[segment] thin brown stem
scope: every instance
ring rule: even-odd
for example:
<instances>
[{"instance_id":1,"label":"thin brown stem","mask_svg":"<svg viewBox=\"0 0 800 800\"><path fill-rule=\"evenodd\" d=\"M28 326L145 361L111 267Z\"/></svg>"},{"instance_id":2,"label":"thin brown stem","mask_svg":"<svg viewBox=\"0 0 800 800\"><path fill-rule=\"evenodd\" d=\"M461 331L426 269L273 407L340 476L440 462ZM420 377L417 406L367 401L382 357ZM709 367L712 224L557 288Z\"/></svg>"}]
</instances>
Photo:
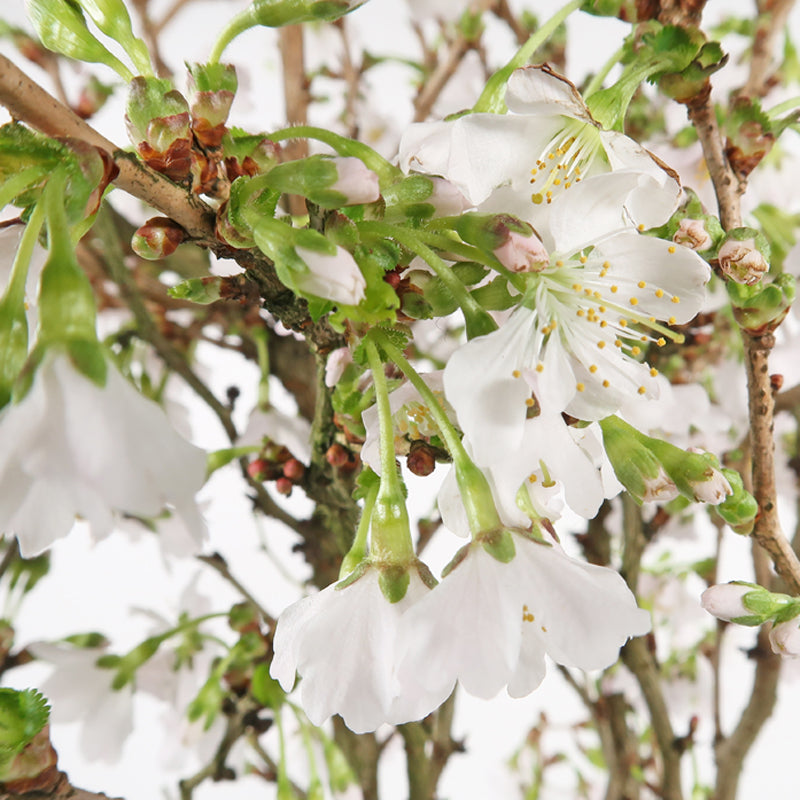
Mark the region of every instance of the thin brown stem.
<instances>
[{"instance_id":1,"label":"thin brown stem","mask_svg":"<svg viewBox=\"0 0 800 800\"><path fill-rule=\"evenodd\" d=\"M118 187L141 199L181 225L198 244L217 245L214 233L214 215L212 210L188 191L140 163L135 156L122 150L103 136L33 81L4 56L0 55L0 104L6 107L14 119L22 121L44 134L54 137L74 137L110 153L119 169L119 174L114 182Z\"/></svg>"},{"instance_id":2,"label":"thin brown stem","mask_svg":"<svg viewBox=\"0 0 800 800\"><path fill-rule=\"evenodd\" d=\"M760 12L754 37L749 73L746 82L738 94L749 97L763 97L770 91L773 68L773 58L776 47L782 35L795 0L761 0L758 4Z\"/></svg>"}]
</instances>

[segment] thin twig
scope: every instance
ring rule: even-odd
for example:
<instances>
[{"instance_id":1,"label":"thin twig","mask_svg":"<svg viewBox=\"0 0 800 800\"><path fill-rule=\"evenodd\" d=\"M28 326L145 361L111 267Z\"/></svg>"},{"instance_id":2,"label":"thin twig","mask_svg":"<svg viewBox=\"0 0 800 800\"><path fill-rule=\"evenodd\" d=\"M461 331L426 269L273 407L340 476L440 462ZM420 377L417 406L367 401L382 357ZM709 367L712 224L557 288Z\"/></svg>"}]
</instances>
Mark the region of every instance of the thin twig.
<instances>
[{"instance_id":1,"label":"thin twig","mask_svg":"<svg viewBox=\"0 0 800 800\"><path fill-rule=\"evenodd\" d=\"M276 621L263 607L255 598L238 580L231 572L227 562L221 554L215 552L210 555L201 555L196 558L214 569L238 591L258 612L266 624L273 630L275 629Z\"/></svg>"},{"instance_id":2,"label":"thin twig","mask_svg":"<svg viewBox=\"0 0 800 800\"><path fill-rule=\"evenodd\" d=\"M749 97L764 97L771 87L770 82L772 75L773 60L779 36L783 34L787 21L795 0L762 0L758 3L760 12L754 37L749 73L746 83L737 94Z\"/></svg>"}]
</instances>

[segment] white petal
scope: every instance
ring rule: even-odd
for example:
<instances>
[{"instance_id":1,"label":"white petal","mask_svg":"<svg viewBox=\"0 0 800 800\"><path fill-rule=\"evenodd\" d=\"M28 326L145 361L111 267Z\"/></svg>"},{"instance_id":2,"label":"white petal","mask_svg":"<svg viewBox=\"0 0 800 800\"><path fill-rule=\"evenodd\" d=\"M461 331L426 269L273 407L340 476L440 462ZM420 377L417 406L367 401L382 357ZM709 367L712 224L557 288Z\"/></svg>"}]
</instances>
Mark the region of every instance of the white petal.
<instances>
[{"instance_id":1,"label":"white petal","mask_svg":"<svg viewBox=\"0 0 800 800\"><path fill-rule=\"evenodd\" d=\"M547 65L524 67L513 72L508 82L505 100L510 111L519 114L540 115L545 118L560 114L594 124L587 108L575 86L565 78L554 73Z\"/></svg>"}]
</instances>

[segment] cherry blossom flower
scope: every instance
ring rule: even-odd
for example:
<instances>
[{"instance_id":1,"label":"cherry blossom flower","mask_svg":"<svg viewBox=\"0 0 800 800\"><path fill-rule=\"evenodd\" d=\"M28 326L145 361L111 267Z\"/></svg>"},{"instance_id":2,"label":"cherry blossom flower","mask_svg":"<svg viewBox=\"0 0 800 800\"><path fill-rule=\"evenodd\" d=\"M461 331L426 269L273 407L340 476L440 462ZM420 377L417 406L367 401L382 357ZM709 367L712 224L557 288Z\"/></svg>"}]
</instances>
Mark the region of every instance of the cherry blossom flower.
<instances>
[{"instance_id":1,"label":"cherry blossom flower","mask_svg":"<svg viewBox=\"0 0 800 800\"><path fill-rule=\"evenodd\" d=\"M391 604L381 592L378 568L368 567L360 577L345 584L332 584L320 592L302 599L286 609L279 618L274 640L275 655L269 672L287 692L293 688L296 671L303 678L300 687L301 703L310 720L318 726L333 714L340 714L348 727L356 733L372 731L385 722L400 723L426 715L441 702L425 692L401 692L394 675L397 634L402 614L430 591L414 569L409 569L410 582L404 598Z\"/></svg>"},{"instance_id":2,"label":"cherry blossom flower","mask_svg":"<svg viewBox=\"0 0 800 800\"><path fill-rule=\"evenodd\" d=\"M563 205L550 219L550 228L540 233L550 252L548 267L525 276L527 287L518 307L497 331L470 341L451 356L444 373L445 394L457 412L460 427L473 443L478 464L487 465L520 443L526 418L539 406L589 421L603 419L637 396L657 397L657 371L639 358L648 344L664 345L672 333L665 325L688 322L700 309L710 272L707 264L690 249L630 231L604 236L599 230L593 243L585 240L593 203L585 191L581 202ZM600 205L607 201L604 193L595 198Z\"/></svg>"},{"instance_id":3,"label":"cherry blossom flower","mask_svg":"<svg viewBox=\"0 0 800 800\"><path fill-rule=\"evenodd\" d=\"M337 246L333 255L297 245L296 253L308 267L309 272L296 276L297 287L300 291L342 304L357 305L365 296L366 282L357 264L351 254L342 247Z\"/></svg>"},{"instance_id":4,"label":"cherry blossom flower","mask_svg":"<svg viewBox=\"0 0 800 800\"><path fill-rule=\"evenodd\" d=\"M49 351L36 372L31 389L19 402L7 406L0 415L0 528L18 536L22 555L28 557L39 553L69 532L77 514L87 519L96 538L104 537L113 529L115 512L148 517L156 517L170 503L184 520L197 546L206 532L193 498L205 480L205 453L182 438L172 428L161 408L138 393L109 363L106 385L102 388L77 371L64 353Z\"/></svg>"},{"instance_id":5,"label":"cherry blossom flower","mask_svg":"<svg viewBox=\"0 0 800 800\"><path fill-rule=\"evenodd\" d=\"M536 229L545 225L551 209L572 188L607 178L606 172L625 171L629 179L624 198L625 219L618 214L615 227L632 223L649 228L663 223L676 208L681 189L675 179L651 154L624 134L599 128L573 84L546 66L520 68L511 75L506 92L507 114L473 113L449 121L418 123L407 131L400 144L401 167L443 176L453 182L480 210L508 212L532 223Z\"/></svg>"},{"instance_id":6,"label":"cherry blossom flower","mask_svg":"<svg viewBox=\"0 0 800 800\"><path fill-rule=\"evenodd\" d=\"M611 569L585 563L568 556L556 542L541 543L522 533L513 536L515 555L507 564L497 559L477 540L463 550L457 563L437 587L406 612L402 619L400 664L397 673L401 686L417 685L444 700L457 680L468 693L483 698L493 697L504 685L513 697L525 696L537 687L545 675L545 653L562 665L588 670L604 668L616 661L619 649L629 637L641 635L650 630L649 614L637 608L635 598L619 574Z\"/></svg>"}]
</instances>

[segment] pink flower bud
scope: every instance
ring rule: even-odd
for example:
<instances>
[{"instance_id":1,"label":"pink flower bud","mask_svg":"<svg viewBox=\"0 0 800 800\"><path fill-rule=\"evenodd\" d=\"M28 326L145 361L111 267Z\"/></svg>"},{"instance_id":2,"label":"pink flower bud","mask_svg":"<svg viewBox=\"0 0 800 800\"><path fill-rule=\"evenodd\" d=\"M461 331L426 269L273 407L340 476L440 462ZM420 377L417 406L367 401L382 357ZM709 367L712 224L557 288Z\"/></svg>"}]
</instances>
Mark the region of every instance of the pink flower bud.
<instances>
[{"instance_id":1,"label":"pink flower bud","mask_svg":"<svg viewBox=\"0 0 800 800\"><path fill-rule=\"evenodd\" d=\"M534 235L524 235L510 230L504 243L493 251L494 255L506 268L515 273L532 272L538 272L549 265L549 256L542 242Z\"/></svg>"},{"instance_id":2,"label":"pink flower bud","mask_svg":"<svg viewBox=\"0 0 800 800\"><path fill-rule=\"evenodd\" d=\"M331 255L298 245L296 252L309 268L309 272L297 278L298 288L303 292L327 299L339 304L356 305L365 297L366 283L365 279L352 255L342 247L337 246L335 254Z\"/></svg>"},{"instance_id":3,"label":"pink flower bud","mask_svg":"<svg viewBox=\"0 0 800 800\"><path fill-rule=\"evenodd\" d=\"M740 241L729 239L720 248L718 256L720 269L733 281L747 285L751 285L759 281L769 267L767 260L757 247L754 239L744 239Z\"/></svg>"},{"instance_id":4,"label":"pink flower bud","mask_svg":"<svg viewBox=\"0 0 800 800\"><path fill-rule=\"evenodd\" d=\"M786 656L800 656L800 618L797 617L774 625L769 634L769 638L774 653Z\"/></svg>"},{"instance_id":5,"label":"pink flower bud","mask_svg":"<svg viewBox=\"0 0 800 800\"><path fill-rule=\"evenodd\" d=\"M451 216L463 213L473 205L453 183L443 178L428 176L434 186L432 192L425 202L429 203L435 207L437 216Z\"/></svg>"},{"instance_id":6,"label":"pink flower bud","mask_svg":"<svg viewBox=\"0 0 800 800\"><path fill-rule=\"evenodd\" d=\"M743 597L754 590L754 586L745 584L729 583L714 585L704 591L701 597L701 605L708 612L719 619L727 621L742 617L752 616L752 612L744 606Z\"/></svg>"},{"instance_id":7,"label":"pink flower bud","mask_svg":"<svg viewBox=\"0 0 800 800\"><path fill-rule=\"evenodd\" d=\"M325 384L330 388L334 387L338 382L347 366L353 362L352 353L348 347L341 347L332 351L328 356L325 369Z\"/></svg>"},{"instance_id":8,"label":"pink flower bud","mask_svg":"<svg viewBox=\"0 0 800 800\"><path fill-rule=\"evenodd\" d=\"M360 159L353 157L334 157L332 160L337 169L338 179L329 189L343 194L347 199L347 204L351 205L376 202L380 196L378 176L364 165Z\"/></svg>"},{"instance_id":9,"label":"pink flower bud","mask_svg":"<svg viewBox=\"0 0 800 800\"><path fill-rule=\"evenodd\" d=\"M673 236L673 241L678 244L685 246L695 251L703 251L709 249L713 244L713 240L707 230L703 221L689 218L685 218L680 221L679 227Z\"/></svg>"}]
</instances>

